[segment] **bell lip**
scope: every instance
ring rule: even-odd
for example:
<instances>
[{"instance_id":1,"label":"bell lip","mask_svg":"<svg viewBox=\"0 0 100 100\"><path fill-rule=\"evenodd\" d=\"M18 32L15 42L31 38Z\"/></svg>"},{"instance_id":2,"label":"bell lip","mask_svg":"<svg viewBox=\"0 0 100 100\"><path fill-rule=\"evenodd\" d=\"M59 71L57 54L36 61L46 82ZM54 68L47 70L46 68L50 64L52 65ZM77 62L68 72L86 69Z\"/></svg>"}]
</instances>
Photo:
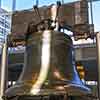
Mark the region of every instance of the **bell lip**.
<instances>
[{"instance_id":1,"label":"bell lip","mask_svg":"<svg viewBox=\"0 0 100 100\"><path fill-rule=\"evenodd\" d=\"M92 93L90 89L86 86L72 83L70 84L68 84L63 86L64 88L64 90L49 89L40 89L40 92L39 93L34 95L35 94L27 93L24 94L23 92L22 94L16 93L16 95L12 94L14 93L10 94L9 93L10 92L12 92L14 88L14 86L12 89L10 88L12 90L8 91L8 93L5 93L4 98L10 98L18 96L44 96L53 95L57 95L64 94L62 95L68 94L70 96L82 96L91 95Z\"/></svg>"},{"instance_id":2,"label":"bell lip","mask_svg":"<svg viewBox=\"0 0 100 100\"><path fill-rule=\"evenodd\" d=\"M91 94L92 93L90 88L89 88L86 86L82 84L78 84L72 83L70 85L69 83L69 87L76 88L76 91L78 89L82 90L85 94ZM63 86L66 87L67 86L68 87L68 85L67 85Z\"/></svg>"},{"instance_id":3,"label":"bell lip","mask_svg":"<svg viewBox=\"0 0 100 100\"><path fill-rule=\"evenodd\" d=\"M82 93L78 94L68 93L64 91L58 91L60 92L57 91L52 92L54 93L45 94L47 93L34 95L29 94L25 94L24 96L24 94L22 95L8 96L3 96L3 98L8 99L19 97L27 96L28 97L34 97L43 96L41 97L46 96L52 96L53 95L54 96L61 95L74 96L92 96L92 93L88 93L87 95L87 93L81 94ZM85 90L85 92L86 92L86 91Z\"/></svg>"}]
</instances>

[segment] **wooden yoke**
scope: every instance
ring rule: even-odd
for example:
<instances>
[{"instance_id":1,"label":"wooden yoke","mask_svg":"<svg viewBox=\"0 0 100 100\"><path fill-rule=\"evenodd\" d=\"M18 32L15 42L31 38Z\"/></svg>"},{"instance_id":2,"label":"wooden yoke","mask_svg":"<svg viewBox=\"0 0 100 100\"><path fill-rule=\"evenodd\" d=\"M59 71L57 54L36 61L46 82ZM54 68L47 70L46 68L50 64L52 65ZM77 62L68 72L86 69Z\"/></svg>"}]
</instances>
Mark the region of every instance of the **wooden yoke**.
<instances>
[{"instance_id":1,"label":"wooden yoke","mask_svg":"<svg viewBox=\"0 0 100 100\"><path fill-rule=\"evenodd\" d=\"M12 33L10 37L9 35L9 45L10 43L9 47L10 46L25 45L25 43L27 35L32 34L34 34L34 32L38 32L40 28L41 29L44 30L44 24L45 20L49 20L50 23L52 23L51 16L51 9L52 5L48 6L45 6L38 8L38 11L40 16L38 16L36 11L34 7L34 10L33 8L28 10L18 11L13 13L12 18L12 24L11 33ZM85 34L86 37L86 34L84 33L89 33L90 29L90 26L88 20L88 5L87 0L83 0L85 1L78 1L74 2L61 5L59 9L58 17L56 21L58 22L60 30L62 28L63 28L73 32L74 34L75 32L74 36L78 34L83 35ZM40 19L41 16L41 21Z\"/></svg>"}]
</instances>

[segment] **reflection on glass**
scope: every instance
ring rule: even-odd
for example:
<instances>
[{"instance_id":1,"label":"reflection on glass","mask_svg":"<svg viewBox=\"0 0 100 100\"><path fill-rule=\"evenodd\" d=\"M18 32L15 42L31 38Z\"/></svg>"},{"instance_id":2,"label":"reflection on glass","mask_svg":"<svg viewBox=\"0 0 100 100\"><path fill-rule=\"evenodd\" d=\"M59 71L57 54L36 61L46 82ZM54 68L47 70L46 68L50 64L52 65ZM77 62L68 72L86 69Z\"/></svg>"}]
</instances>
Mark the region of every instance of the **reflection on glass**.
<instances>
[{"instance_id":1,"label":"reflection on glass","mask_svg":"<svg viewBox=\"0 0 100 100\"><path fill-rule=\"evenodd\" d=\"M98 2L93 2L93 13L94 27L96 32L99 31L100 31L99 24L100 24L99 15L98 16L100 7L99 4L100 6L100 1L96 1ZM18 10L29 9L33 7L33 5L37 4L36 3L36 0L16 0L16 10ZM12 5L12 3L13 5L12 0L2 0L1 7L9 11L10 10L11 12ZM39 0L39 6L50 5L54 3L55 4L57 0L45 0L47 1L43 0ZM74 38L72 37L74 44L80 44L93 43L93 40L90 39L86 40L83 39L83 40L74 41ZM66 3L73 2L76 1L80 1L78 0L63 0L65 4ZM69 35L73 35L73 33L69 31L65 31L67 30L63 31ZM89 7L89 21L91 24L90 10L90 4ZM6 23L5 26L9 28L10 28L9 23ZM2 28L1 26L0 31L0 32L4 30L2 29L1 28ZM7 17L6 20L9 20ZM6 32L7 31L8 33L8 30L4 31ZM0 20L1 22L1 18ZM62 3L62 0L61 1Z\"/></svg>"}]
</instances>

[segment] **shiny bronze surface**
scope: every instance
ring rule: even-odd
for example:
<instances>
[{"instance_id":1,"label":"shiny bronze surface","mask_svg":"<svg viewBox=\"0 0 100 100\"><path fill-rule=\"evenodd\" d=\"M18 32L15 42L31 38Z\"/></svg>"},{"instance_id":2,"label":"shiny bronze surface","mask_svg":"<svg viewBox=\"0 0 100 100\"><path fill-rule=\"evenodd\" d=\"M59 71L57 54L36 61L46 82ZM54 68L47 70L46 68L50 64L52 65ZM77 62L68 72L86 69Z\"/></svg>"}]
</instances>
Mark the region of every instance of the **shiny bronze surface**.
<instances>
[{"instance_id":1,"label":"shiny bronze surface","mask_svg":"<svg viewBox=\"0 0 100 100\"><path fill-rule=\"evenodd\" d=\"M45 31L32 34L27 37L26 45L25 60L24 58L25 64L25 65L22 72L20 77L16 84L10 88L5 92L5 97L9 97L27 95L31 95L29 96L36 95L46 95L63 93L64 94L68 93L70 95L82 95L90 93L90 90L85 86L84 86L79 77L76 68L74 58L73 46L71 38L67 35L63 33L49 30L45 30Z\"/></svg>"}]
</instances>

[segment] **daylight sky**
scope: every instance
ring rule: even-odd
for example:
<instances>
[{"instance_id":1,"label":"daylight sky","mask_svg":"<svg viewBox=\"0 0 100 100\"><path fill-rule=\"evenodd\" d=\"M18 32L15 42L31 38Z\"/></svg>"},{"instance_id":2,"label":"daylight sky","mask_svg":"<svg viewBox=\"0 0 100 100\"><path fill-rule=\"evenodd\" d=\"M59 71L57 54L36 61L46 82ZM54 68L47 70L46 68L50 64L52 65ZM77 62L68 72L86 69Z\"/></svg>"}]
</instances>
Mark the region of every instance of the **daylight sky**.
<instances>
[{"instance_id":1,"label":"daylight sky","mask_svg":"<svg viewBox=\"0 0 100 100\"><path fill-rule=\"evenodd\" d=\"M18 9L27 9L27 8L32 8L33 5L35 4L36 0L16 0L16 8L18 10ZM12 9L12 2L13 0L1 0L2 1L2 7L6 8L6 9L11 10ZM43 6L42 5L49 5L56 2L56 1L58 1L58 0L39 0L39 5ZM65 0L65 2L73 2L73 1L77 1L77 0ZM59 0L59 1L62 1L62 0ZM63 0L64 1L64 0Z\"/></svg>"},{"instance_id":2,"label":"daylight sky","mask_svg":"<svg viewBox=\"0 0 100 100\"><path fill-rule=\"evenodd\" d=\"M99 12L100 8L100 1L96 2L94 2L93 5L93 15L95 27L95 31L100 31L100 10ZM19 10L25 9L32 8L35 3L36 0L16 0L16 9ZM0 0L2 1L1 6L2 4L2 8L7 9L5 10L11 11L12 7L12 0ZM59 0L39 0L39 5L41 6L45 5L49 5L56 2L57 1ZM78 0L64 0L64 2L71 2L76 1Z\"/></svg>"}]
</instances>

